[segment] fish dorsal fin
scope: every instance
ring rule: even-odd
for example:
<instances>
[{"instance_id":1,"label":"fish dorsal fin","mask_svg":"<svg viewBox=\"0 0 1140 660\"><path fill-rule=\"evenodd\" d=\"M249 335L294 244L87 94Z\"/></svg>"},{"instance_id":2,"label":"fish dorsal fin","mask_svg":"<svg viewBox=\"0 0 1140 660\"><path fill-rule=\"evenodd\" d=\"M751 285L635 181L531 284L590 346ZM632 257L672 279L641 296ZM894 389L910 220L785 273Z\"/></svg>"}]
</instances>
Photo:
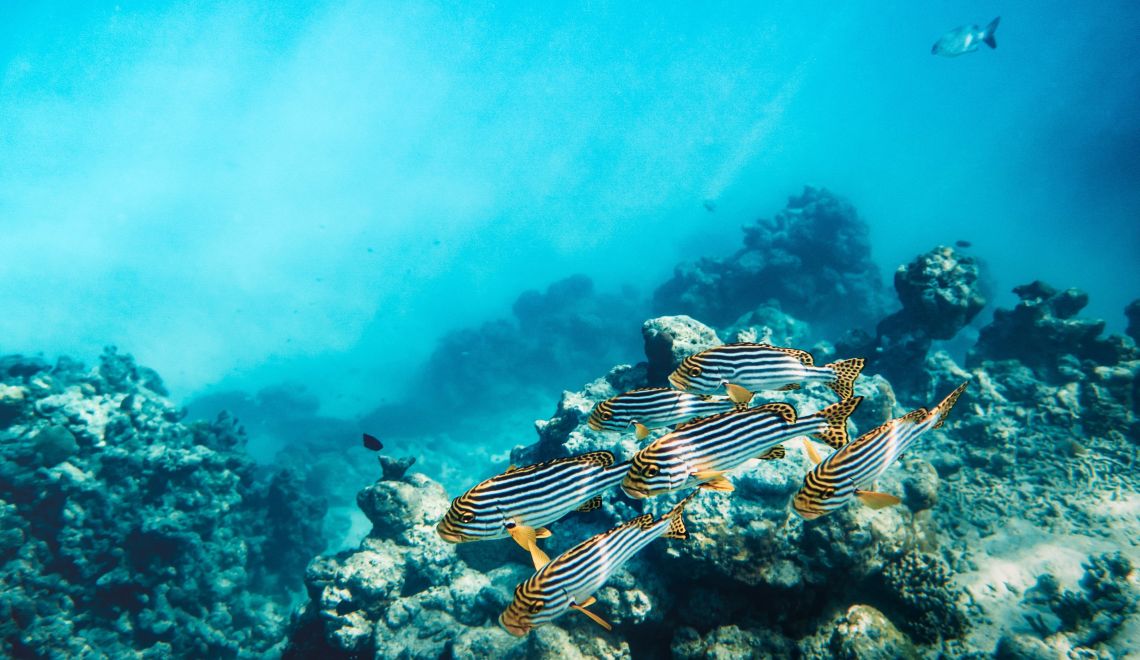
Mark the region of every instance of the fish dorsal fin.
<instances>
[{"instance_id":1,"label":"fish dorsal fin","mask_svg":"<svg viewBox=\"0 0 1140 660\"><path fill-rule=\"evenodd\" d=\"M766 348L772 350L782 352L791 355L805 365L814 366L814 359L811 353L800 349L775 346L767 344L755 344L756 346Z\"/></svg>"},{"instance_id":2,"label":"fish dorsal fin","mask_svg":"<svg viewBox=\"0 0 1140 660\"><path fill-rule=\"evenodd\" d=\"M613 530L631 527L638 527L645 529L651 527L654 522L653 514L643 514L629 521L620 527Z\"/></svg>"},{"instance_id":3,"label":"fish dorsal fin","mask_svg":"<svg viewBox=\"0 0 1140 660\"><path fill-rule=\"evenodd\" d=\"M879 437L889 432L894 428L903 424L915 424L919 423L928 417L930 413L924 408L920 407L907 413L900 417L892 419L880 425L861 435L850 443L853 447L870 441L871 439Z\"/></svg>"},{"instance_id":4,"label":"fish dorsal fin","mask_svg":"<svg viewBox=\"0 0 1140 660\"><path fill-rule=\"evenodd\" d=\"M933 427L936 429L942 426L948 414L960 396L965 390L969 384L968 381L963 383L934 408L932 412L938 415L938 420Z\"/></svg>"},{"instance_id":5,"label":"fish dorsal fin","mask_svg":"<svg viewBox=\"0 0 1140 660\"><path fill-rule=\"evenodd\" d=\"M607 451L596 451L573 456L556 458L551 460L517 469L508 471L511 472L522 470L535 470L560 464L571 463L580 463L596 465L602 467L610 467L615 461L614 453Z\"/></svg>"},{"instance_id":6,"label":"fish dorsal fin","mask_svg":"<svg viewBox=\"0 0 1140 660\"><path fill-rule=\"evenodd\" d=\"M602 497L599 495L588 500L575 510L579 512L587 512L595 510L602 507Z\"/></svg>"},{"instance_id":7,"label":"fish dorsal fin","mask_svg":"<svg viewBox=\"0 0 1140 660\"><path fill-rule=\"evenodd\" d=\"M729 411L718 413L711 415L695 418L674 426L673 431L679 431L707 423L713 420L722 418L729 415L738 414L740 411L734 409Z\"/></svg>"},{"instance_id":8,"label":"fish dorsal fin","mask_svg":"<svg viewBox=\"0 0 1140 660\"><path fill-rule=\"evenodd\" d=\"M761 454L758 458L762 460L776 460L784 458L786 454L785 448L781 445L776 445L763 454Z\"/></svg>"},{"instance_id":9,"label":"fish dorsal fin","mask_svg":"<svg viewBox=\"0 0 1140 660\"><path fill-rule=\"evenodd\" d=\"M790 404L782 402L770 402L752 409L756 411L762 411L774 413L784 419L787 423L792 424L796 422L797 418L797 414L795 408Z\"/></svg>"},{"instance_id":10,"label":"fish dorsal fin","mask_svg":"<svg viewBox=\"0 0 1140 660\"><path fill-rule=\"evenodd\" d=\"M586 609L597 600L592 596L581 604L573 603L570 607L580 612L608 631L612 631L612 625L607 622L598 615Z\"/></svg>"}]
</instances>

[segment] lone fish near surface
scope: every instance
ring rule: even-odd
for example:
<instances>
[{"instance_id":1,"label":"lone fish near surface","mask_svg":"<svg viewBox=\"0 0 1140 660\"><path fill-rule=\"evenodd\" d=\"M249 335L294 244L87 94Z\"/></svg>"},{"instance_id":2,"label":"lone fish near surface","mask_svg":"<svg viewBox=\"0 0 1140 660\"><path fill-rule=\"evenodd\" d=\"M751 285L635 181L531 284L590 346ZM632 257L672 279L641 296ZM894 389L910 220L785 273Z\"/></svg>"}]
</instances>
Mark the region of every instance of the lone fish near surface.
<instances>
[{"instance_id":1,"label":"lone fish near surface","mask_svg":"<svg viewBox=\"0 0 1140 660\"><path fill-rule=\"evenodd\" d=\"M515 589L514 599L499 617L500 625L513 635L523 636L535 627L548 623L571 609L577 610L608 630L613 629L605 620L587 609L596 600L592 594L602 587L612 574L645 546L659 537L687 539L688 535L682 516L684 506L700 491L695 491L674 506L669 513L657 520L650 514L644 514L612 529L594 536L572 548L548 563Z\"/></svg>"},{"instance_id":2,"label":"lone fish near surface","mask_svg":"<svg viewBox=\"0 0 1140 660\"><path fill-rule=\"evenodd\" d=\"M735 402L729 397L690 393L672 388L654 387L635 389L605 400L597 404L589 416L588 423L593 430L623 431L633 426L638 440L647 437L651 429L678 425L692 419L743 408L748 404Z\"/></svg>"},{"instance_id":3,"label":"lone fish near surface","mask_svg":"<svg viewBox=\"0 0 1140 660\"><path fill-rule=\"evenodd\" d=\"M868 432L832 453L805 476L803 485L792 499L792 507L803 519L815 519L840 508L857 497L865 504L876 509L901 503L897 496L874 491L874 483L899 457L912 443L929 430L939 428L969 383L963 383L929 412L922 407L892 420Z\"/></svg>"},{"instance_id":4,"label":"lone fish near surface","mask_svg":"<svg viewBox=\"0 0 1140 660\"><path fill-rule=\"evenodd\" d=\"M781 458L785 455L781 443L800 436L810 436L837 448L848 442L846 422L863 397L853 397L831 405L815 414L799 418L793 406L785 403L770 403L754 408L726 413L690 422L655 440L634 455L628 472L622 482L622 489L631 497L640 499L694 486L712 490L730 491L735 489L724 474L755 458L766 459Z\"/></svg>"},{"instance_id":5,"label":"lone fish near surface","mask_svg":"<svg viewBox=\"0 0 1140 660\"><path fill-rule=\"evenodd\" d=\"M675 388L686 391L711 394L725 388L730 398L739 403L749 401L754 390L792 390L813 382L825 384L843 399L853 397L853 386L864 365L863 358L846 359L822 366L816 366L812 354L806 351L757 343L733 343L710 348L685 358L669 377L669 381Z\"/></svg>"},{"instance_id":6,"label":"lone fish near surface","mask_svg":"<svg viewBox=\"0 0 1140 660\"><path fill-rule=\"evenodd\" d=\"M992 49L997 49L995 32L1000 20L1000 16L993 19L984 29L976 25L960 26L944 34L932 47L931 54L949 57L956 57L963 54L976 51L983 42Z\"/></svg>"},{"instance_id":7,"label":"lone fish near surface","mask_svg":"<svg viewBox=\"0 0 1140 660\"><path fill-rule=\"evenodd\" d=\"M589 511L601 507L601 493L617 485L628 470L628 462L616 464L612 452L598 451L517 468L513 466L504 473L483 481L453 500L449 509L437 526L437 532L446 542L457 543L510 537L531 554L535 567L539 568L550 560L537 546L536 539L550 537L550 532L543 526L558 520L574 510Z\"/></svg>"}]
</instances>

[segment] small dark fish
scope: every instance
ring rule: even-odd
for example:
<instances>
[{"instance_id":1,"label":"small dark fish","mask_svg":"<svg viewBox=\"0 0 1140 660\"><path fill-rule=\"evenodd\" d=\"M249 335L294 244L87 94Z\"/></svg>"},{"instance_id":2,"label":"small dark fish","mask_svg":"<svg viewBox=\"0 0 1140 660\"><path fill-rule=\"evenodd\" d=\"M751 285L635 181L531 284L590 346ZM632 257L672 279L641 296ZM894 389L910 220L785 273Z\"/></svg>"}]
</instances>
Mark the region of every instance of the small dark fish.
<instances>
[{"instance_id":1,"label":"small dark fish","mask_svg":"<svg viewBox=\"0 0 1140 660\"><path fill-rule=\"evenodd\" d=\"M703 200L703 206L707 212L715 212L716 208L716 201L709 199Z\"/></svg>"},{"instance_id":2,"label":"small dark fish","mask_svg":"<svg viewBox=\"0 0 1140 660\"><path fill-rule=\"evenodd\" d=\"M364 433L363 436L363 443L364 447L372 451L377 452L381 450L383 446L380 440L374 436Z\"/></svg>"},{"instance_id":3,"label":"small dark fish","mask_svg":"<svg viewBox=\"0 0 1140 660\"><path fill-rule=\"evenodd\" d=\"M965 240L957 240L955 243L956 246L960 248L968 248L972 247L972 242Z\"/></svg>"}]
</instances>

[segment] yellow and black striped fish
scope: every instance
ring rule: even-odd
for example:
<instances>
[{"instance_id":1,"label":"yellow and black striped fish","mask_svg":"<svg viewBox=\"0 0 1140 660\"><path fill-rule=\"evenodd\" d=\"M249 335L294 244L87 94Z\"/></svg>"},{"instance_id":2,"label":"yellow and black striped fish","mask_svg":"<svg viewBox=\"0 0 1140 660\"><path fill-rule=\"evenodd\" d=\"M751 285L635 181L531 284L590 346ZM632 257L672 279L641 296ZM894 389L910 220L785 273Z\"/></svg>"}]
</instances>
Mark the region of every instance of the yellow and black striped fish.
<instances>
[{"instance_id":1,"label":"yellow and black striped fish","mask_svg":"<svg viewBox=\"0 0 1140 660\"><path fill-rule=\"evenodd\" d=\"M784 403L770 403L754 408L724 413L690 422L655 440L634 455L630 469L622 482L622 488L630 497L643 498L694 486L715 490L732 491L733 487L723 474L755 458L781 458L785 454L781 443L799 436L811 436L838 448L848 441L846 421L863 397L853 397L831 405L815 414L798 419L794 406Z\"/></svg>"},{"instance_id":2,"label":"yellow and black striped fish","mask_svg":"<svg viewBox=\"0 0 1140 660\"><path fill-rule=\"evenodd\" d=\"M968 384L964 382L931 411L921 408L886 423L868 432L832 453L805 476L804 483L792 500L793 509L805 519L814 519L838 509L855 498L876 509L897 504L901 501L896 496L873 491L873 484L917 438L931 429L940 427L951 409Z\"/></svg>"},{"instance_id":3,"label":"yellow and black striped fish","mask_svg":"<svg viewBox=\"0 0 1140 660\"><path fill-rule=\"evenodd\" d=\"M695 491L674 506L668 514L657 520L650 514L644 514L615 528L591 537L552 560L516 588L514 598L499 618L500 625L513 635L523 636L535 627L548 623L571 609L578 610L608 630L612 627L600 617L587 609L596 599L591 595L602 587L613 573L640 550L658 537L685 539L689 537L682 518L683 507L700 491Z\"/></svg>"},{"instance_id":4,"label":"yellow and black striped fish","mask_svg":"<svg viewBox=\"0 0 1140 660\"><path fill-rule=\"evenodd\" d=\"M729 396L736 400L751 398L751 392L758 390L784 390L797 389L803 385L816 382L825 384L843 399L853 397L853 385L864 365L862 357L839 361L822 366L815 366L813 356L807 351L755 343L734 343L714 347L685 358L680 365L669 377L670 383L677 389L700 393L718 393L722 387L727 388Z\"/></svg>"},{"instance_id":5,"label":"yellow and black striped fish","mask_svg":"<svg viewBox=\"0 0 1140 660\"><path fill-rule=\"evenodd\" d=\"M437 527L440 537L451 543L505 538L509 536L530 553L537 569L549 559L537 546L536 539L551 535L543 526L559 519L574 510L589 511L601 506L601 493L619 484L628 468L628 462L614 465L614 455L607 451L598 451L517 468L512 467L506 472L483 481L453 500L449 509Z\"/></svg>"},{"instance_id":6,"label":"yellow and black striped fish","mask_svg":"<svg viewBox=\"0 0 1140 660\"><path fill-rule=\"evenodd\" d=\"M651 429L672 426L697 418L742 408L747 403L738 403L726 397L690 393L670 388L655 387L635 389L610 398L597 404L588 419L589 427L595 430L623 431L633 426L639 439L645 438Z\"/></svg>"}]
</instances>

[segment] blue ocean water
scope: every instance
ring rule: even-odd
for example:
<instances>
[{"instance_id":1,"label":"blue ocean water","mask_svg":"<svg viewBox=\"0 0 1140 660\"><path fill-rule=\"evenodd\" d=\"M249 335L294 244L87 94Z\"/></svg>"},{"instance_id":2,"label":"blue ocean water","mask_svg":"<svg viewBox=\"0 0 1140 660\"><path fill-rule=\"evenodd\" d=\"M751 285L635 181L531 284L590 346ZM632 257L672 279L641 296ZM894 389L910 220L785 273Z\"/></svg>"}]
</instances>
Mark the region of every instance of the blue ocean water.
<instances>
[{"instance_id":1,"label":"blue ocean water","mask_svg":"<svg viewBox=\"0 0 1140 660\"><path fill-rule=\"evenodd\" d=\"M455 496L471 478L506 465L511 449L535 442L533 421L550 417L562 393L606 374L614 364L644 361L641 322L667 313L652 297L682 263L729 258L742 247L742 227L777 214L809 184L849 201L867 227L870 260L882 274L888 313L897 308L890 282L895 269L942 244L979 260L987 296L985 308L947 348L960 363L996 310L1016 305L1014 287L1038 280L1089 294L1082 316L1105 321L1109 334L1126 330L1125 307L1140 294L1140 67L1134 59L1140 7L1131 2L903 2L839 6L817 2L629 4L591 1L557 8L515 3L475 6L422 3L186 4L42 2L0 7L0 353L74 358L92 365L109 344L160 374L171 402L206 420L227 409L246 426L250 452L261 467L309 463L308 490L326 489L332 514L324 532L329 548L353 547L369 529L352 496L377 477L355 461L360 431L374 433ZM996 45L950 59L931 54L933 41L954 27L1000 17ZM866 299L839 292L836 317L865 308ZM845 251L824 234L820 259ZM840 327L808 338L838 344Z\"/></svg>"}]
</instances>

